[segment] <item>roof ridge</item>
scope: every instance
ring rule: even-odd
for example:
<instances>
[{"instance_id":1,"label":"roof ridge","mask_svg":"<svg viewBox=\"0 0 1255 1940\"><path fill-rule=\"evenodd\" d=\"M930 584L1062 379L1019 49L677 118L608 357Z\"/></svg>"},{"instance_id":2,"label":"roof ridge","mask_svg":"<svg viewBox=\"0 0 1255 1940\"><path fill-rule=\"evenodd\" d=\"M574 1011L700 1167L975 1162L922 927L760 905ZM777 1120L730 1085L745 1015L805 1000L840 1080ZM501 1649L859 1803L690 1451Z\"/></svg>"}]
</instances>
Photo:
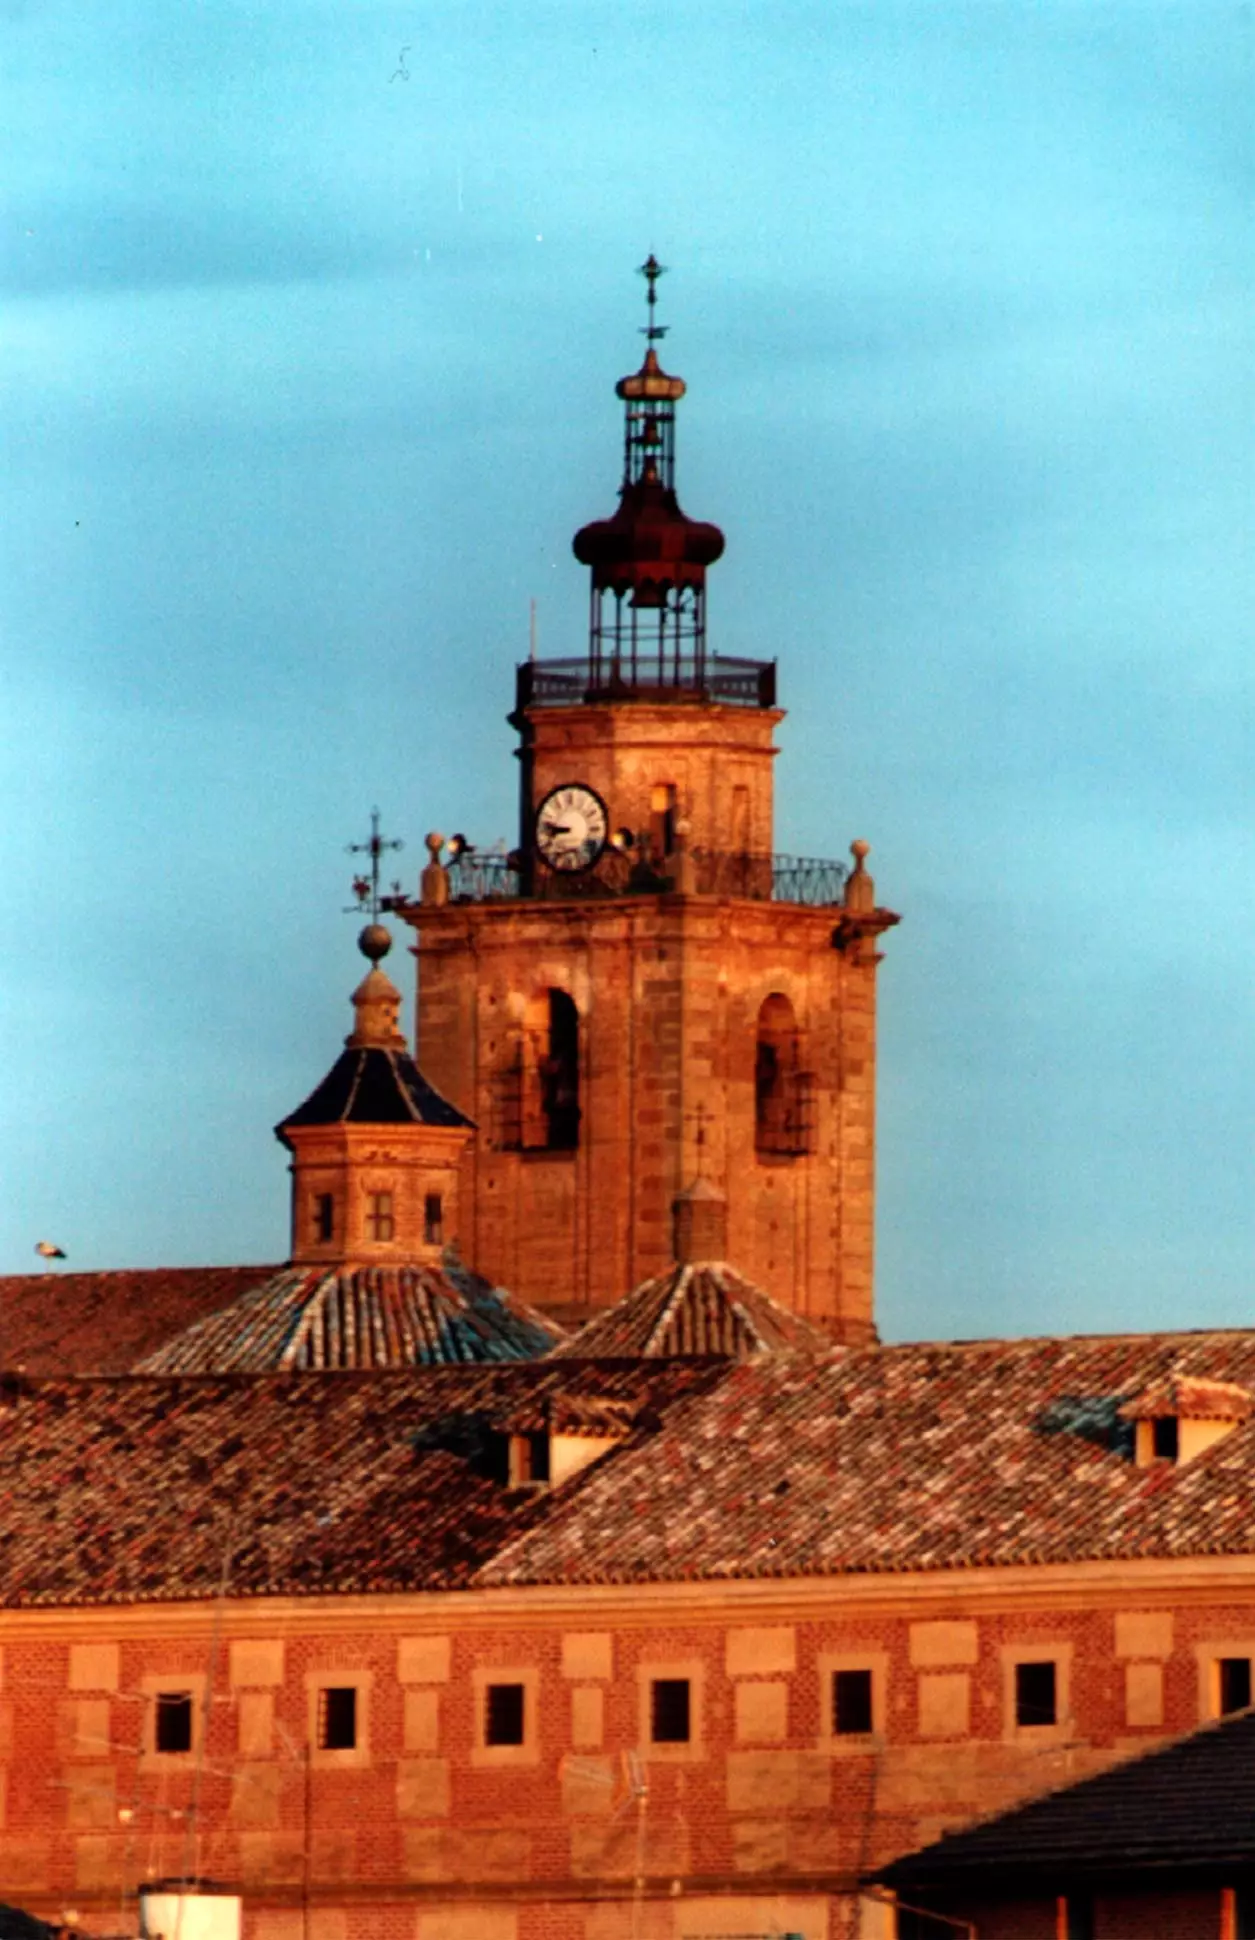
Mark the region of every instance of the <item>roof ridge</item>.
<instances>
[{"instance_id":1,"label":"roof ridge","mask_svg":"<svg viewBox=\"0 0 1255 1940\"><path fill-rule=\"evenodd\" d=\"M666 1298L654 1326L648 1331L642 1352L647 1355L666 1330L678 1305L686 1294L691 1281L693 1269L692 1262L676 1263L675 1281L670 1293Z\"/></svg>"}]
</instances>

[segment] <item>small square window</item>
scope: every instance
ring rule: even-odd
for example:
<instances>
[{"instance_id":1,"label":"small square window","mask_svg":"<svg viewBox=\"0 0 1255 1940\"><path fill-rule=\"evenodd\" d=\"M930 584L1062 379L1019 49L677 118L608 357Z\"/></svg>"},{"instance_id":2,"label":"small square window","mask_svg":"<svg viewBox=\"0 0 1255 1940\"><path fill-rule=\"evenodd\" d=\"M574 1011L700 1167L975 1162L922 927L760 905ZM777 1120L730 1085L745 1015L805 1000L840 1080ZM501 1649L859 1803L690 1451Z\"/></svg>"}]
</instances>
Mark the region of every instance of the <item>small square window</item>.
<instances>
[{"instance_id":1,"label":"small square window","mask_svg":"<svg viewBox=\"0 0 1255 1940\"><path fill-rule=\"evenodd\" d=\"M380 1242L387 1242L393 1240L395 1228L393 1195L391 1191L380 1191L368 1195L367 1204L366 1229L368 1239Z\"/></svg>"},{"instance_id":2,"label":"small square window","mask_svg":"<svg viewBox=\"0 0 1255 1940\"><path fill-rule=\"evenodd\" d=\"M653 1679L651 1686L651 1741L656 1744L688 1744L691 1738L691 1715L690 1680L686 1678Z\"/></svg>"},{"instance_id":3,"label":"small square window","mask_svg":"<svg viewBox=\"0 0 1255 1940\"><path fill-rule=\"evenodd\" d=\"M424 1238L426 1244L435 1246L443 1244L443 1211L442 1196L438 1193L429 1193L425 1195L424 1210Z\"/></svg>"},{"instance_id":4,"label":"small square window","mask_svg":"<svg viewBox=\"0 0 1255 1940\"><path fill-rule=\"evenodd\" d=\"M319 1749L332 1751L353 1750L357 1745L357 1705L358 1695L356 1687L325 1687L319 1691L317 1715L317 1743Z\"/></svg>"},{"instance_id":5,"label":"small square window","mask_svg":"<svg viewBox=\"0 0 1255 1940\"><path fill-rule=\"evenodd\" d=\"M1152 1441L1153 1453L1156 1458L1176 1461L1179 1456L1179 1420L1175 1417L1159 1417L1152 1421Z\"/></svg>"},{"instance_id":6,"label":"small square window","mask_svg":"<svg viewBox=\"0 0 1255 1940\"><path fill-rule=\"evenodd\" d=\"M488 1684L485 1694L484 1741L487 1746L523 1746L525 1739L525 1686L520 1683Z\"/></svg>"},{"instance_id":7,"label":"small square window","mask_svg":"<svg viewBox=\"0 0 1255 1940\"><path fill-rule=\"evenodd\" d=\"M193 1696L189 1691L157 1692L155 1703L154 1750L164 1754L187 1754L192 1750L193 1736Z\"/></svg>"},{"instance_id":8,"label":"small square window","mask_svg":"<svg viewBox=\"0 0 1255 1940\"><path fill-rule=\"evenodd\" d=\"M1248 1709L1252 1701L1252 1674L1251 1659L1243 1657L1221 1658L1217 1663L1218 1686L1218 1710L1222 1716Z\"/></svg>"},{"instance_id":9,"label":"small square window","mask_svg":"<svg viewBox=\"0 0 1255 1940\"><path fill-rule=\"evenodd\" d=\"M1052 1726L1057 1722L1056 1666L1053 1661L1019 1662L1015 1667L1015 1704L1016 1724L1021 1727Z\"/></svg>"},{"instance_id":10,"label":"small square window","mask_svg":"<svg viewBox=\"0 0 1255 1940\"><path fill-rule=\"evenodd\" d=\"M834 1735L867 1735L873 1731L873 1679L871 1669L846 1669L833 1673L832 1714Z\"/></svg>"},{"instance_id":11,"label":"small square window","mask_svg":"<svg viewBox=\"0 0 1255 1940\"><path fill-rule=\"evenodd\" d=\"M316 1195L314 1202L314 1227L316 1239L320 1242L327 1242L333 1239L335 1222L334 1213L335 1206L334 1195L329 1192Z\"/></svg>"}]
</instances>

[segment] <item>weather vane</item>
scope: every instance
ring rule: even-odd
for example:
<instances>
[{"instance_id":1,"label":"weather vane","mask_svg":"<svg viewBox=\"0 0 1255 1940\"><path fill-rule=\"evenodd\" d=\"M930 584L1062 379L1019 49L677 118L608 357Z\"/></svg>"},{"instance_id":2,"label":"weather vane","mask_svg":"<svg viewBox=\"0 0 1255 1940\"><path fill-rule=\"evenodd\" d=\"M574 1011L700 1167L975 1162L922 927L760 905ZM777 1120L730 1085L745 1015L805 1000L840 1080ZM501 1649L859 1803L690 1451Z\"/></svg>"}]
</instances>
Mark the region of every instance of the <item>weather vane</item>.
<instances>
[{"instance_id":1,"label":"weather vane","mask_svg":"<svg viewBox=\"0 0 1255 1940\"><path fill-rule=\"evenodd\" d=\"M665 266L660 265L652 253L640 268L638 272L647 279L648 324L642 330L650 343L660 340L667 334L667 326L661 326L656 323L655 309L656 303L656 285L660 276L666 273Z\"/></svg>"},{"instance_id":2,"label":"weather vane","mask_svg":"<svg viewBox=\"0 0 1255 1940\"><path fill-rule=\"evenodd\" d=\"M372 923L377 922L381 905L380 888L380 860L386 851L400 851L404 845L400 840L384 838L380 832L380 813L377 807L371 810L371 832L368 842L346 844L346 853L369 856L369 874L360 873L353 877L352 888L356 903L346 907L346 913L357 913L368 908ZM399 896L402 892L402 884L397 880L392 886L392 893Z\"/></svg>"}]
</instances>

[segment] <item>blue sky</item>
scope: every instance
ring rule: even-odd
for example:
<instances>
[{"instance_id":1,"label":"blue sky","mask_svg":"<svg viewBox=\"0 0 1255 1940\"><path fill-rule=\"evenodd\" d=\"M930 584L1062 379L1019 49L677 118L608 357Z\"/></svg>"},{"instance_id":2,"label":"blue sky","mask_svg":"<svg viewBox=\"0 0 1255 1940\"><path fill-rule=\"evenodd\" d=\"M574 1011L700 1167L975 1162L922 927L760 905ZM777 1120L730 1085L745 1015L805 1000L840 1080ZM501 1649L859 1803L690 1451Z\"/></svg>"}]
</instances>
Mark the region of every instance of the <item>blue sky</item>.
<instances>
[{"instance_id":1,"label":"blue sky","mask_svg":"<svg viewBox=\"0 0 1255 1940\"><path fill-rule=\"evenodd\" d=\"M780 661L779 848L827 856L866 836L883 901L903 913L882 970L879 1311L888 1336L1223 1324L1255 1321L1252 540L1255 536L1255 9L1251 5L651 4L138 4L0 3L5 115L2 656L0 1271L34 1267L33 1241L52 1236L79 1267L280 1259L286 1248L285 1161L269 1130L332 1060L357 972L345 850L378 802L409 881L432 825L491 840L510 831L515 777L505 716L535 597L542 654L580 650L587 600L569 536L613 505L620 449L613 380L639 358L637 264L651 248L666 264L667 360L689 380L678 449L682 502L728 534L710 589L713 645Z\"/></svg>"}]
</instances>

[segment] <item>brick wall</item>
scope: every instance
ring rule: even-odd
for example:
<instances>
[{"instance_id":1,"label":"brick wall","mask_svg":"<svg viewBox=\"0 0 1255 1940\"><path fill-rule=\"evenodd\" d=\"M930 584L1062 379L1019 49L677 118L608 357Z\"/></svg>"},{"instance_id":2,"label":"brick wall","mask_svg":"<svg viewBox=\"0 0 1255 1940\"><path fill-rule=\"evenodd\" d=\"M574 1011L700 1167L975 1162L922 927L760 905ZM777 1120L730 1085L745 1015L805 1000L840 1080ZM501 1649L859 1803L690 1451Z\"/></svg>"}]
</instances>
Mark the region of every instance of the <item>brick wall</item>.
<instances>
[{"instance_id":1,"label":"brick wall","mask_svg":"<svg viewBox=\"0 0 1255 1940\"><path fill-rule=\"evenodd\" d=\"M208 1609L11 1617L0 1684L0 1893L58 1914L71 1905L99 1927L140 1880L191 1871L242 1885L251 1913L289 1921L308 1899L335 1940L333 1913L349 1918L348 1940L387 1917L413 1935L415 1918L470 1896L509 1916L512 1939L604 1940L642 1926L635 1880L674 1940L675 1880L682 1906L784 1893L807 1904L808 1940L822 1909L863 1871L972 1817L1071 1779L1198 1722L1209 1689L1199 1664L1255 1633L1255 1610L1244 1604L993 1609L976 1620L879 1606L859 1614L839 1587L819 1606L812 1585L799 1618L747 1619L713 1591L704 1610L654 1587L648 1605L595 1597L561 1621L511 1592L433 1624L432 1606L364 1603L357 1609L227 1606L218 1643ZM1058 1725L1018 1728L1008 1708L1007 1666L1023 1656L1067 1665ZM648 1746L653 1681L687 1681L692 1700L690 1741ZM360 1743L348 1750L318 1747L318 1691L326 1685L355 1690ZM161 1690L191 1693L196 1705L193 1751L164 1753L153 1741L154 1700ZM524 1687L527 1725L521 1745L485 1744L486 1687L496 1682ZM872 1732L834 1732L832 1678L851 1667L871 1677ZM1128 1681L1130 1663L1159 1669L1160 1721L1148 1722L1145 1689ZM752 1931L738 1918L709 1932Z\"/></svg>"},{"instance_id":2,"label":"brick wall","mask_svg":"<svg viewBox=\"0 0 1255 1940\"><path fill-rule=\"evenodd\" d=\"M543 1305L590 1311L607 1306L672 1260L672 1201L699 1173L727 1194L729 1260L785 1304L848 1339L867 1339L871 1330L874 1191L875 953L840 952L833 944L834 912L772 904L644 898L605 902L470 906L423 910L419 922L418 1062L428 1077L475 1120L479 1131L463 1165L460 1200L462 1250L479 1270ZM501 1102L517 1064L527 1002L551 986L570 995L580 1015L580 1139L574 1152L512 1151ZM797 1018L799 1066L814 1079L806 1151L765 1156L755 1148L755 1061L759 1007L776 993L788 997Z\"/></svg>"}]
</instances>

